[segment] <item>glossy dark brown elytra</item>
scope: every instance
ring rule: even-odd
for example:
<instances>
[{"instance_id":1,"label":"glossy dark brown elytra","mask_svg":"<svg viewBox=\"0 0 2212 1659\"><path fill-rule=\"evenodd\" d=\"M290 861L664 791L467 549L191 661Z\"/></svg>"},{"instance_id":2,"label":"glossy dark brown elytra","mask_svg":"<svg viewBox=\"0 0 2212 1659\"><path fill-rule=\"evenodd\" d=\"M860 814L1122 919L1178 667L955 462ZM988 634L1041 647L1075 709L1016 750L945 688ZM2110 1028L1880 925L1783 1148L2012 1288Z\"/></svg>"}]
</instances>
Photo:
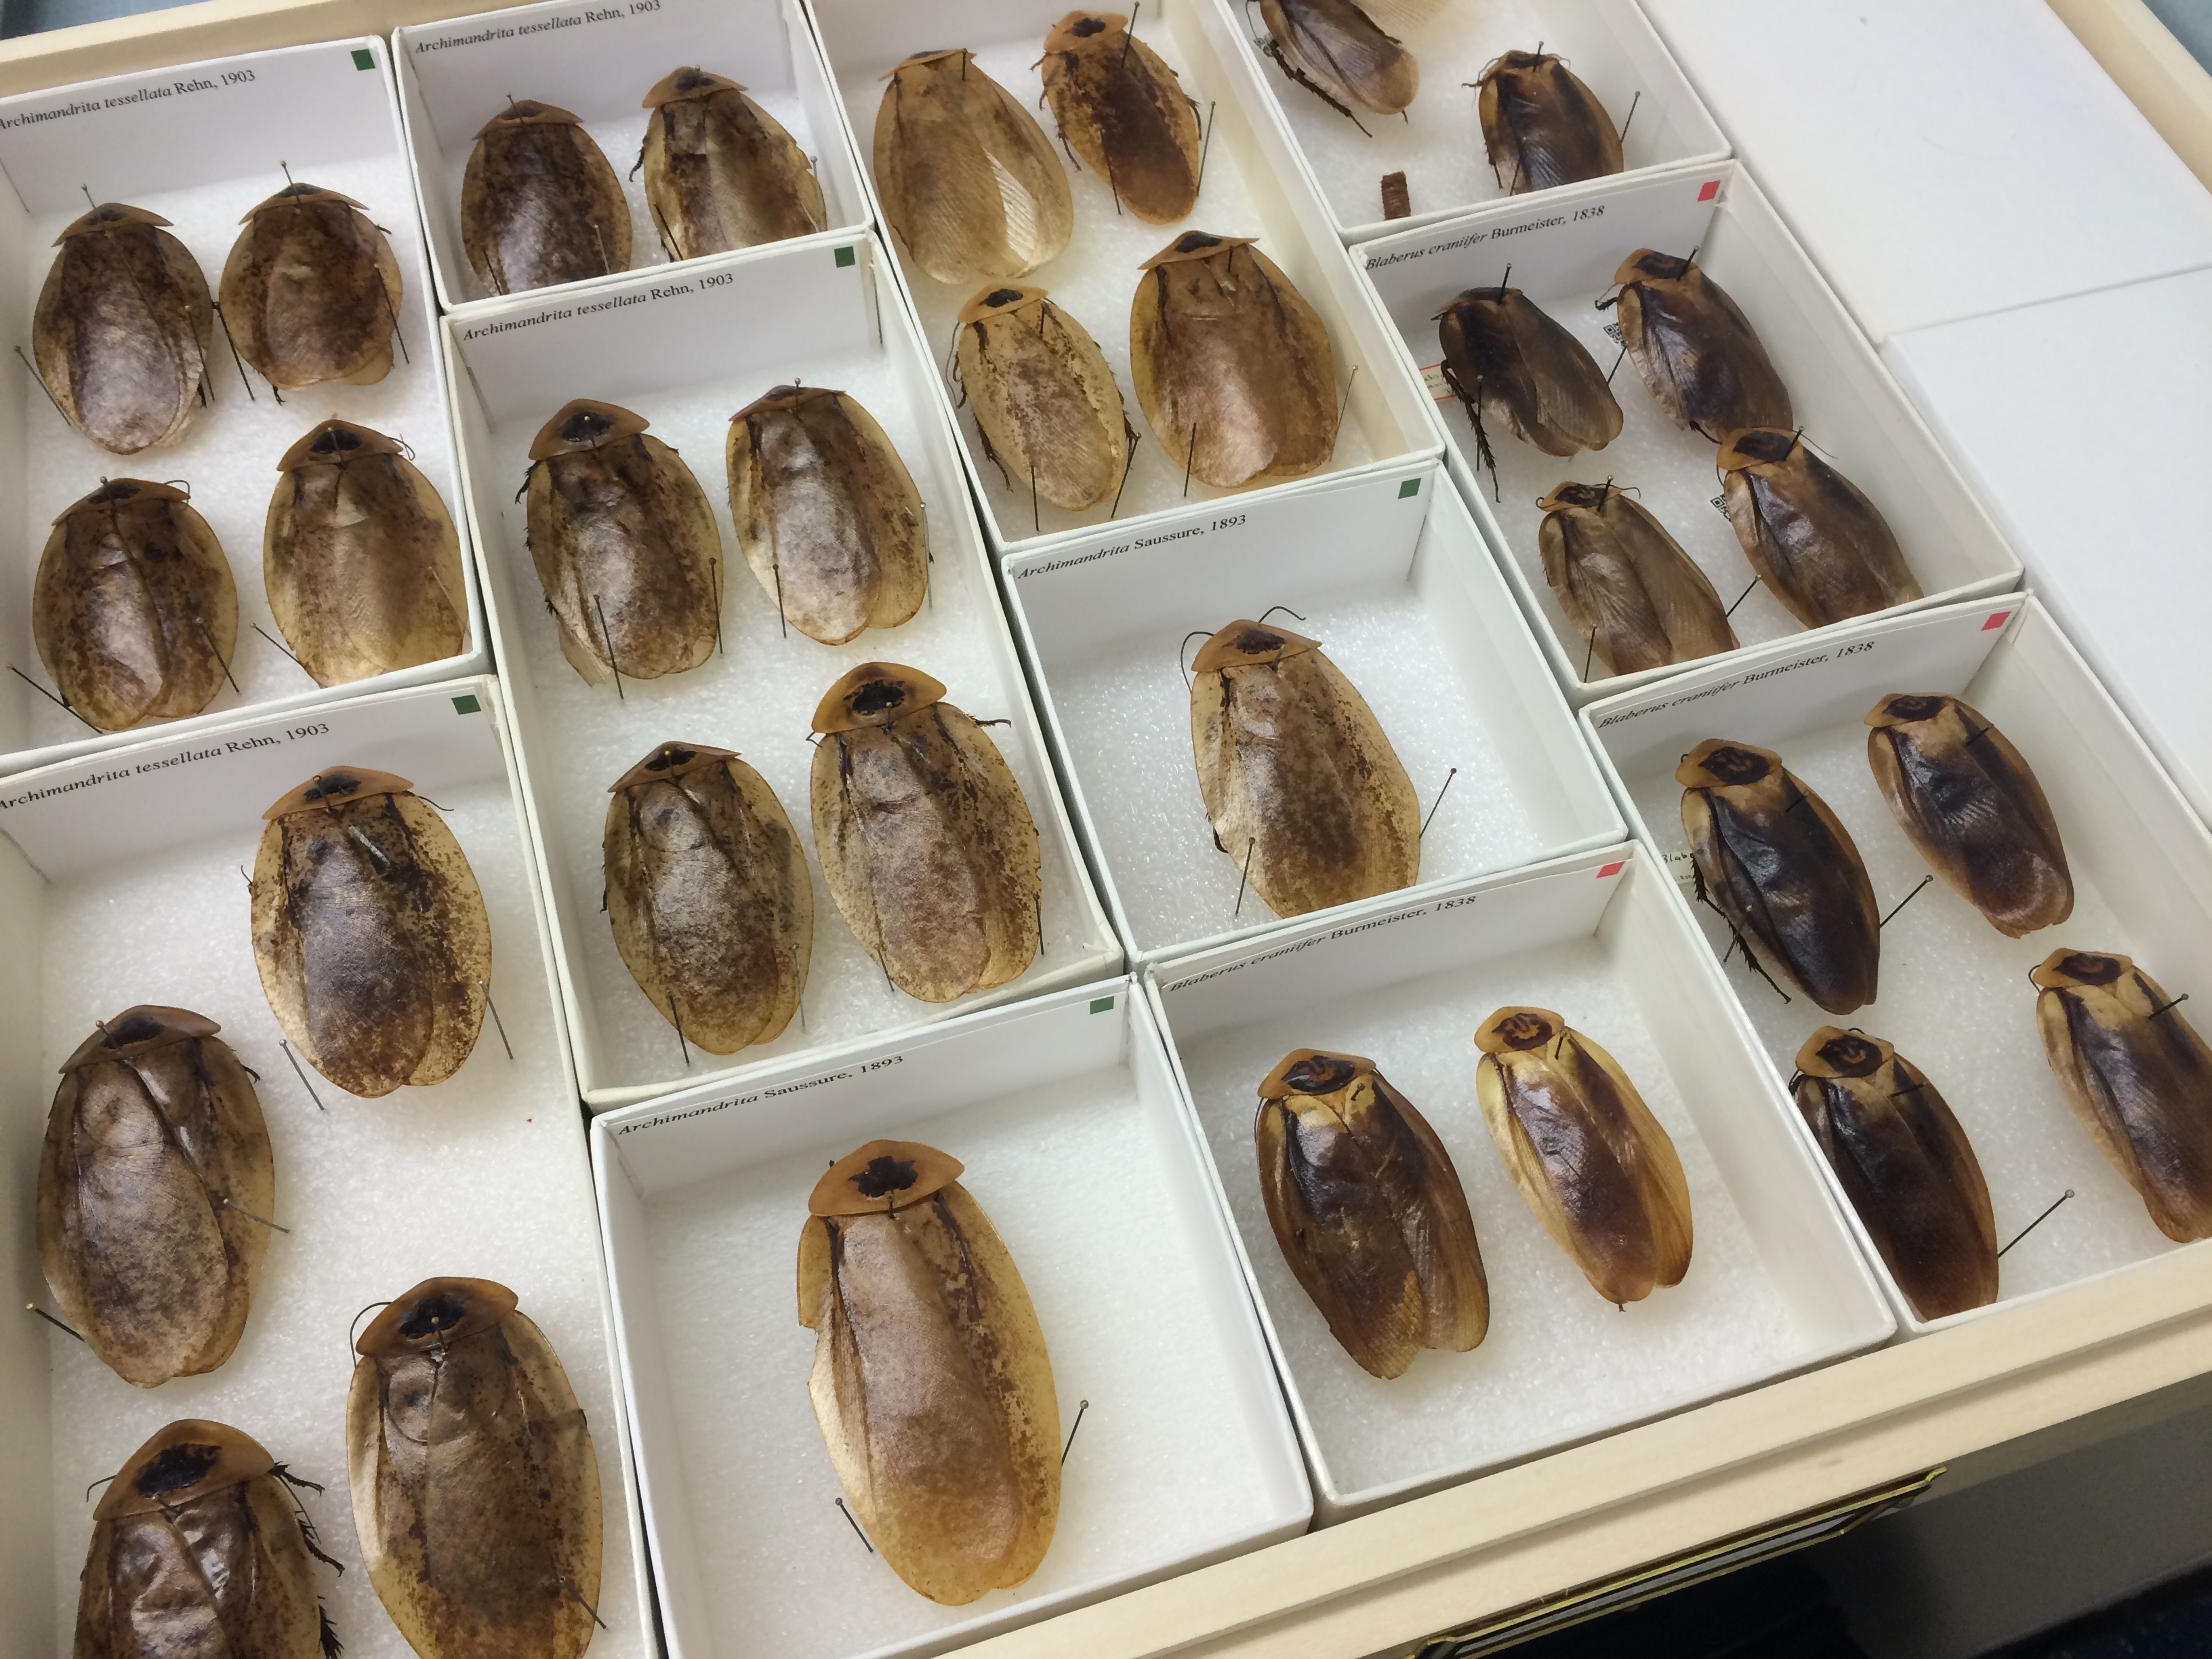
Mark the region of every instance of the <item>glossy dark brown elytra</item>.
<instances>
[{"instance_id":1,"label":"glossy dark brown elytra","mask_svg":"<svg viewBox=\"0 0 2212 1659\"><path fill-rule=\"evenodd\" d=\"M1398 114L1417 96L1420 82L1419 63L1396 40L1383 32L1354 0L1261 0L1261 15L1270 37L1261 49L1287 76L1358 125L1353 106L1380 114Z\"/></svg>"},{"instance_id":2,"label":"glossy dark brown elytra","mask_svg":"<svg viewBox=\"0 0 2212 1659\"><path fill-rule=\"evenodd\" d=\"M1614 273L1619 291L1600 307L1617 306L1624 347L1662 412L1674 424L1720 444L1732 433L1753 427L1789 428L1793 424L1790 396L1751 323L1730 296L1692 259L1639 248Z\"/></svg>"},{"instance_id":3,"label":"glossy dark brown elytra","mask_svg":"<svg viewBox=\"0 0 2212 1659\"><path fill-rule=\"evenodd\" d=\"M1624 166L1622 143L1608 113L1589 88L1554 54L1512 50L1491 61L1480 77L1479 115L1490 163L1501 187L1510 194L1525 193L1620 173Z\"/></svg>"},{"instance_id":4,"label":"glossy dark brown elytra","mask_svg":"<svg viewBox=\"0 0 2212 1659\"><path fill-rule=\"evenodd\" d=\"M1464 407L1476 434L1479 459L1497 475L1485 419L1501 423L1510 434L1553 457L1604 448L1621 430L1623 415L1594 358L1567 331L1516 289L1503 287L1465 290L1437 314L1445 382Z\"/></svg>"},{"instance_id":5,"label":"glossy dark brown elytra","mask_svg":"<svg viewBox=\"0 0 2212 1659\"><path fill-rule=\"evenodd\" d=\"M1799 434L1784 428L1764 428L1730 434L1718 453L1716 465L1723 477L1724 508L1749 562L1768 591L1806 627L1817 627L1917 600L1923 595L1884 518L1862 491L1810 450Z\"/></svg>"}]
</instances>

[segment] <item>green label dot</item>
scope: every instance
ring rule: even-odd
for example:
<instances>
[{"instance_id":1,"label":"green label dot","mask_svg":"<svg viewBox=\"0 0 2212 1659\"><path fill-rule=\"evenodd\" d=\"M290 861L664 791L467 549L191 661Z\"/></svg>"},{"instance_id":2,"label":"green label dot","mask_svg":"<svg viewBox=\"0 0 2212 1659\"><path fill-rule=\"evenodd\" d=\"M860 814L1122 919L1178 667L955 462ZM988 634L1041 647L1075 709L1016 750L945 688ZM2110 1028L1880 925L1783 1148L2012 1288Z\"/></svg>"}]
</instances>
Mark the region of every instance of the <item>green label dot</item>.
<instances>
[{"instance_id":1,"label":"green label dot","mask_svg":"<svg viewBox=\"0 0 2212 1659\"><path fill-rule=\"evenodd\" d=\"M350 55L356 70L368 70L374 68L374 58L370 50L364 48L353 49Z\"/></svg>"},{"instance_id":2,"label":"green label dot","mask_svg":"<svg viewBox=\"0 0 2212 1659\"><path fill-rule=\"evenodd\" d=\"M851 267L856 264L856 251L852 246L839 247L834 250L835 264L838 268Z\"/></svg>"},{"instance_id":3,"label":"green label dot","mask_svg":"<svg viewBox=\"0 0 2212 1659\"><path fill-rule=\"evenodd\" d=\"M464 715L473 714L481 712L481 705L478 698L474 694L462 694L452 698L456 713Z\"/></svg>"},{"instance_id":4,"label":"green label dot","mask_svg":"<svg viewBox=\"0 0 2212 1659\"><path fill-rule=\"evenodd\" d=\"M1399 498L1402 499L1418 495L1420 485L1419 478L1409 478L1401 483L1398 493Z\"/></svg>"},{"instance_id":5,"label":"green label dot","mask_svg":"<svg viewBox=\"0 0 2212 1659\"><path fill-rule=\"evenodd\" d=\"M1089 1006L1089 1012L1093 1014L1111 1011L1115 1006L1115 997L1110 996L1091 999Z\"/></svg>"}]
</instances>

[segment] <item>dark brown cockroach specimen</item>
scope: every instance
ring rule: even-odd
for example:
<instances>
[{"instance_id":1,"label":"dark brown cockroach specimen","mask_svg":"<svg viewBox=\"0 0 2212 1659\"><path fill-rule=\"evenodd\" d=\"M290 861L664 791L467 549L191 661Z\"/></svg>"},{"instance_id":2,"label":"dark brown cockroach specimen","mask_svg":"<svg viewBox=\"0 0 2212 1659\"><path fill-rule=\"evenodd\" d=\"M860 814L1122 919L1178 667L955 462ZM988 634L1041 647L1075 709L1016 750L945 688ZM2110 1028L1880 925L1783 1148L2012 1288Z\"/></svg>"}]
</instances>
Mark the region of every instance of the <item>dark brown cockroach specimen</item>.
<instances>
[{"instance_id":1,"label":"dark brown cockroach specimen","mask_svg":"<svg viewBox=\"0 0 2212 1659\"><path fill-rule=\"evenodd\" d=\"M265 995L282 1029L307 1060L331 1082L358 1097L378 1097L400 1086L434 1085L457 1071L474 1048L485 1010L493 946L483 898L465 854L444 821L403 777L363 769L333 768L289 792L268 809L251 884L253 951Z\"/></svg>"},{"instance_id":2,"label":"dark brown cockroach specimen","mask_svg":"<svg viewBox=\"0 0 2212 1659\"><path fill-rule=\"evenodd\" d=\"M1408 886L1418 878L1421 819L1413 788L1385 732L1358 690L1312 639L1241 619L1212 635L1193 663L1191 718L1195 769L1216 844L1239 868L1242 878L1279 917L1299 915Z\"/></svg>"},{"instance_id":3,"label":"dark brown cockroach specimen","mask_svg":"<svg viewBox=\"0 0 2212 1659\"><path fill-rule=\"evenodd\" d=\"M388 1304L361 1334L347 1407L349 1463L355 1524L372 1584L386 1612L421 1659L577 1659L589 1644L598 1616L603 1524L599 1468L588 1426L555 1350L504 1285L476 1278L433 1278Z\"/></svg>"},{"instance_id":4,"label":"dark brown cockroach specimen","mask_svg":"<svg viewBox=\"0 0 2212 1659\"><path fill-rule=\"evenodd\" d=\"M580 398L565 405L537 433L526 483L527 543L567 659L588 683L652 678L697 667L714 652L720 638L721 543L705 493L677 451L647 434L646 418L610 404Z\"/></svg>"},{"instance_id":5,"label":"dark brown cockroach specimen","mask_svg":"<svg viewBox=\"0 0 2212 1659\"><path fill-rule=\"evenodd\" d=\"M284 453L264 523L264 584L274 618L299 662L321 686L340 684L458 655L466 644L469 614L458 530L440 495L393 439L370 428L333 418L313 428Z\"/></svg>"},{"instance_id":6,"label":"dark brown cockroach specimen","mask_svg":"<svg viewBox=\"0 0 2212 1659\"><path fill-rule=\"evenodd\" d=\"M69 708L103 732L200 714L222 688L237 641L237 600L231 570L213 531L177 486L135 479L115 479L76 502L55 520L34 577L32 622L34 647Z\"/></svg>"},{"instance_id":7,"label":"dark brown cockroach specimen","mask_svg":"<svg viewBox=\"0 0 2212 1659\"><path fill-rule=\"evenodd\" d=\"M39 375L65 418L87 438L112 453L125 455L179 441L200 407L212 334L213 306L204 276L191 253L166 228L170 222L143 209L105 203L72 222L57 239L58 253L40 293L33 322L33 349Z\"/></svg>"},{"instance_id":8,"label":"dark brown cockroach specimen","mask_svg":"<svg viewBox=\"0 0 2212 1659\"><path fill-rule=\"evenodd\" d=\"M729 499L741 550L783 620L816 641L832 645L845 643L866 629L898 627L916 614L927 594L929 556L926 507L906 466L879 424L857 399L838 390L780 385L732 417L725 449Z\"/></svg>"},{"instance_id":9,"label":"dark brown cockroach specimen","mask_svg":"<svg viewBox=\"0 0 2212 1659\"><path fill-rule=\"evenodd\" d=\"M1878 510L1856 486L1814 453L1797 434L1784 427L1733 432L1722 446L1716 463L1723 478L1724 508L1747 559L1766 589L1806 627L1816 627L1919 599L1923 590L1907 568L1895 538Z\"/></svg>"},{"instance_id":10,"label":"dark brown cockroach specimen","mask_svg":"<svg viewBox=\"0 0 2212 1659\"><path fill-rule=\"evenodd\" d=\"M814 836L825 882L848 927L894 986L921 1001L939 1003L1008 983L1028 968L1040 946L1041 848L1029 805L1003 756L977 721L946 701L942 684L909 666L873 661L852 669L832 686L816 711L811 796Z\"/></svg>"},{"instance_id":11,"label":"dark brown cockroach specimen","mask_svg":"<svg viewBox=\"0 0 2212 1659\"><path fill-rule=\"evenodd\" d=\"M1680 813L1696 874L1698 896L1713 903L1759 965L1798 986L1815 1004L1832 1014L1846 1014L1876 997L1881 921L1869 880L1853 841L1825 801L1784 768L1778 753L1753 745L1711 738L1686 755L1674 776L1684 787Z\"/></svg>"},{"instance_id":12,"label":"dark brown cockroach specimen","mask_svg":"<svg viewBox=\"0 0 2212 1659\"><path fill-rule=\"evenodd\" d=\"M1561 457L1606 447L1621 431L1623 415L1591 355L1569 332L1516 289L1502 287L1465 290L1437 314L1444 379L1464 407L1475 432L1480 461L1491 468L1495 487L1496 467L1485 425L1486 416L1547 454Z\"/></svg>"},{"instance_id":13,"label":"dark brown cockroach specimen","mask_svg":"<svg viewBox=\"0 0 2212 1659\"><path fill-rule=\"evenodd\" d=\"M1068 510L1082 510L1107 501L1118 491L1129 459L1129 428L1118 384L1097 343L1077 319L1050 301L1042 288L999 287L977 293L958 313L956 373L963 397L973 410L987 456L998 465L1011 489L1028 479L1041 497Z\"/></svg>"},{"instance_id":14,"label":"dark brown cockroach specimen","mask_svg":"<svg viewBox=\"0 0 2212 1659\"><path fill-rule=\"evenodd\" d=\"M1420 80L1419 62L1397 40L1383 33L1354 0L1261 0L1261 14L1271 37L1261 48L1291 78L1360 126L1352 105L1379 113L1397 113L1406 109L1417 95Z\"/></svg>"},{"instance_id":15,"label":"dark brown cockroach specimen","mask_svg":"<svg viewBox=\"0 0 2212 1659\"><path fill-rule=\"evenodd\" d=\"M662 243L671 259L685 259L809 234L826 228L823 194L805 153L781 124L734 80L687 66L657 82L642 102L651 111L640 157L646 195Z\"/></svg>"},{"instance_id":16,"label":"dark brown cockroach specimen","mask_svg":"<svg viewBox=\"0 0 2212 1659\"><path fill-rule=\"evenodd\" d=\"M1332 343L1319 314L1253 240L1191 231L1146 261L1131 306L1130 334L1133 380L1140 407L1172 462L1204 483L1222 488L1305 475L1325 464L1334 452L1340 416Z\"/></svg>"},{"instance_id":17,"label":"dark brown cockroach specimen","mask_svg":"<svg viewBox=\"0 0 2212 1659\"><path fill-rule=\"evenodd\" d=\"M242 1332L259 1276L275 1204L274 1161L259 1104L246 1072L210 1019L182 1009L148 1005L132 1007L101 1024L65 1062L48 1121L38 1182L37 1233L40 1266L65 1318L116 1374L142 1388L214 1370L230 1356Z\"/></svg>"},{"instance_id":18,"label":"dark brown cockroach specimen","mask_svg":"<svg viewBox=\"0 0 2212 1659\"><path fill-rule=\"evenodd\" d=\"M1479 115L1489 161L1501 188L1511 194L1526 193L1620 173L1625 166L1621 138L1601 101L1557 55L1511 49L1491 62L1479 77Z\"/></svg>"},{"instance_id":19,"label":"dark brown cockroach specimen","mask_svg":"<svg viewBox=\"0 0 2212 1659\"><path fill-rule=\"evenodd\" d=\"M495 293L502 295L625 271L630 267L632 232L628 201L613 168L574 113L532 99L512 102L478 131L464 173L461 212L464 250L478 278Z\"/></svg>"},{"instance_id":20,"label":"dark brown cockroach specimen","mask_svg":"<svg viewBox=\"0 0 2212 1659\"><path fill-rule=\"evenodd\" d=\"M960 285L1018 277L1060 255L1073 236L1073 208L1066 171L1039 124L1016 99L981 69L964 48L913 54L890 71L872 143L873 172L885 220L919 269L939 282Z\"/></svg>"},{"instance_id":21,"label":"dark brown cockroach specimen","mask_svg":"<svg viewBox=\"0 0 2212 1659\"><path fill-rule=\"evenodd\" d=\"M2074 887L2057 827L2036 775L2012 744L1978 709L1942 693L1887 695L1867 715L1869 765L1899 826L1935 872L2009 938L2064 921L2072 912Z\"/></svg>"},{"instance_id":22,"label":"dark brown cockroach specimen","mask_svg":"<svg viewBox=\"0 0 2212 1659\"><path fill-rule=\"evenodd\" d=\"M1654 399L1673 423L1720 444L1732 433L1753 427L1790 427L1791 400L1752 325L1729 295L1692 260L1639 248L1616 271L1617 295L1599 303L1600 308L1617 305L1624 345Z\"/></svg>"},{"instance_id":23,"label":"dark brown cockroach specimen","mask_svg":"<svg viewBox=\"0 0 2212 1659\"><path fill-rule=\"evenodd\" d=\"M2030 975L2038 988L2037 1021L2047 1060L2072 1109L2107 1158L2141 1196L2152 1219L2167 1237L2184 1242L2212 1237L2212 1052L2159 984L2125 957L2061 950L2054 951Z\"/></svg>"},{"instance_id":24,"label":"dark brown cockroach specimen","mask_svg":"<svg viewBox=\"0 0 2212 1659\"><path fill-rule=\"evenodd\" d=\"M1201 164L1200 135L1195 105L1184 93L1176 72L1149 45L1130 33L1127 17L1121 13L1073 11L1064 16L1046 37L1041 76L1061 136L1077 156L1107 180L1118 203L1149 223L1170 223L1188 216L1195 205Z\"/></svg>"},{"instance_id":25,"label":"dark brown cockroach specimen","mask_svg":"<svg viewBox=\"0 0 2212 1659\"><path fill-rule=\"evenodd\" d=\"M226 331L241 356L282 392L332 381L364 385L382 380L391 372L403 298L401 270L389 240L361 203L310 184L292 183L249 211L225 264L219 290Z\"/></svg>"},{"instance_id":26,"label":"dark brown cockroach specimen","mask_svg":"<svg viewBox=\"0 0 2212 1659\"><path fill-rule=\"evenodd\" d=\"M1825 1025L1806 1040L1797 1054L1791 1087L1797 1106L1883 1261L1918 1318L1927 1322L1996 1300L2000 1266L1992 1209L1984 1177L1966 1135L1941 1094L1921 1071L1879 1037Z\"/></svg>"},{"instance_id":27,"label":"dark brown cockroach specimen","mask_svg":"<svg viewBox=\"0 0 2212 1659\"><path fill-rule=\"evenodd\" d=\"M813 943L814 900L804 848L781 803L759 773L731 751L703 745L662 744L613 785L602 839L606 907L618 951L641 990L686 1041L720 1055L776 1039L796 1011L808 976Z\"/></svg>"},{"instance_id":28,"label":"dark brown cockroach specimen","mask_svg":"<svg viewBox=\"0 0 2212 1659\"><path fill-rule=\"evenodd\" d=\"M1599 486L1562 483L1537 504L1546 514L1538 532L1544 574L1577 643L1584 641L1610 674L1626 673L1693 659L1735 648L1738 643L1712 585L1650 512L1609 483Z\"/></svg>"},{"instance_id":29,"label":"dark brown cockroach specimen","mask_svg":"<svg viewBox=\"0 0 2212 1659\"><path fill-rule=\"evenodd\" d=\"M1487 1283L1468 1200L1449 1153L1419 1110L1381 1076L1371 1059L1303 1048L1286 1055L1259 1085L1261 1102L1254 1127L1261 1193L1272 1228L1286 1264L1347 1353L1370 1374L1387 1379L1402 1375L1424 1348L1466 1352L1482 1342L1490 1320Z\"/></svg>"}]
</instances>

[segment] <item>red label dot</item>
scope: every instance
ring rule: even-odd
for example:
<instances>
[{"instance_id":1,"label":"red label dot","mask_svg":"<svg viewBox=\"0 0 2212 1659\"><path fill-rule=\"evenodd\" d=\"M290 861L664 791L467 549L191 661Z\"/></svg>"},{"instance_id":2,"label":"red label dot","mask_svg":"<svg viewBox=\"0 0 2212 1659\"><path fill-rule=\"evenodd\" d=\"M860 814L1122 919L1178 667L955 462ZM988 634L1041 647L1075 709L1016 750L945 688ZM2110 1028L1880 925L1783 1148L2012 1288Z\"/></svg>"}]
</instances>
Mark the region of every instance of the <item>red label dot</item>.
<instances>
[{"instance_id":1,"label":"red label dot","mask_svg":"<svg viewBox=\"0 0 2212 1659\"><path fill-rule=\"evenodd\" d=\"M1625 866L1625 861L1613 861L1604 865L1596 872L1597 878L1607 878L1618 874Z\"/></svg>"},{"instance_id":2,"label":"red label dot","mask_svg":"<svg viewBox=\"0 0 2212 1659\"><path fill-rule=\"evenodd\" d=\"M1720 187L1719 181L1714 180L1704 183L1700 189L1697 200L1701 203L1712 200L1717 197Z\"/></svg>"},{"instance_id":3,"label":"red label dot","mask_svg":"<svg viewBox=\"0 0 2212 1659\"><path fill-rule=\"evenodd\" d=\"M1981 631L1988 631L2002 626L2009 617L2009 610L1991 613L1982 626Z\"/></svg>"}]
</instances>

